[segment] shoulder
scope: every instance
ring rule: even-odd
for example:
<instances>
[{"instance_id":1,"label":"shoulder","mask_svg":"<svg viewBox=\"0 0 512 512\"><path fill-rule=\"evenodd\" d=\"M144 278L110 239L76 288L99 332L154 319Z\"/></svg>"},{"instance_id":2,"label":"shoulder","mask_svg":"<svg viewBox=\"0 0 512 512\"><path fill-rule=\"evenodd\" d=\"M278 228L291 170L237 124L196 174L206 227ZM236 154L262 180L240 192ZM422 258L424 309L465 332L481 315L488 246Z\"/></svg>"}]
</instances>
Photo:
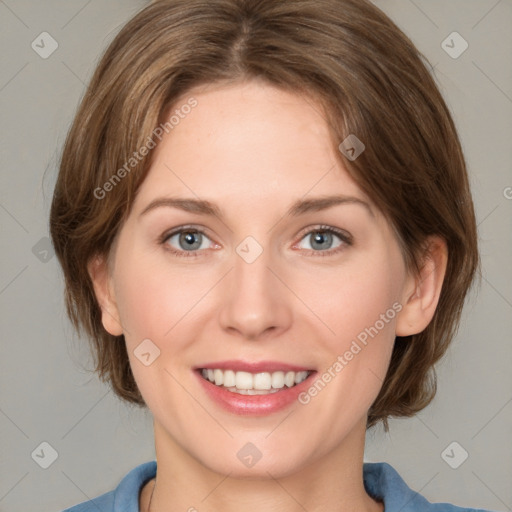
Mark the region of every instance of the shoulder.
<instances>
[{"instance_id":1,"label":"shoulder","mask_svg":"<svg viewBox=\"0 0 512 512\"><path fill-rule=\"evenodd\" d=\"M92 499L83 502L70 508L65 509L63 512L98 512L99 509L102 512L139 512L139 495L140 491L146 482L155 477L156 473L157 465L156 461L151 461L142 464L136 467L126 474L115 489Z\"/></svg>"},{"instance_id":2,"label":"shoulder","mask_svg":"<svg viewBox=\"0 0 512 512\"><path fill-rule=\"evenodd\" d=\"M96 498L81 503L70 508L65 509L63 512L96 512L99 510L107 512L110 512L114 510L113 506L114 500L114 491L111 491Z\"/></svg>"},{"instance_id":3,"label":"shoulder","mask_svg":"<svg viewBox=\"0 0 512 512\"><path fill-rule=\"evenodd\" d=\"M432 503L409 487L394 468L390 464L383 462L376 463L364 462L363 467L363 476L365 488L369 495L383 501L385 506L385 511L392 510L399 510L402 512L494 512L480 509L468 508L461 507L447 503Z\"/></svg>"}]
</instances>

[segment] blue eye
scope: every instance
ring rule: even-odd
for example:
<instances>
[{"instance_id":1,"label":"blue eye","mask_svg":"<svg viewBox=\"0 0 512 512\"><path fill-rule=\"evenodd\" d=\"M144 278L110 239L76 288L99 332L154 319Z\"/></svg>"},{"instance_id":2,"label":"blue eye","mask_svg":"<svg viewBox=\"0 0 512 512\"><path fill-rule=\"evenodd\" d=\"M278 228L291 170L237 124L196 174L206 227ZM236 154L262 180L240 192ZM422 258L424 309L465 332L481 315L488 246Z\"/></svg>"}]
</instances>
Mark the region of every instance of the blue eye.
<instances>
[{"instance_id":1,"label":"blue eye","mask_svg":"<svg viewBox=\"0 0 512 512\"><path fill-rule=\"evenodd\" d=\"M176 243L178 244L178 250L172 248L168 249L174 254L185 257L193 257L198 256L196 249L205 249L209 247L207 243L205 248L203 246L204 238L207 238L204 232L195 228L183 228L165 235L161 241L164 244L168 244L172 239L177 237Z\"/></svg>"},{"instance_id":2,"label":"blue eye","mask_svg":"<svg viewBox=\"0 0 512 512\"><path fill-rule=\"evenodd\" d=\"M209 248L210 246L207 241L211 241L202 230L192 227L181 227L169 233L165 233L160 239L160 243L166 247L166 250L179 257L196 257L201 255L201 251ZM327 226L320 226L305 233L300 240L309 240L309 247L304 248L313 254L320 256L329 256L337 253L353 243L352 237L349 233ZM336 238L340 241L337 244L333 249L332 245ZM295 247L300 246L300 241Z\"/></svg>"},{"instance_id":3,"label":"blue eye","mask_svg":"<svg viewBox=\"0 0 512 512\"><path fill-rule=\"evenodd\" d=\"M316 253L322 253L318 256L327 256L338 252L344 248L342 247L352 245L352 238L349 234L327 226L319 226L321 227L308 231L306 234L301 240L309 241L309 247L305 248ZM334 238L338 238L339 242L334 248L332 247Z\"/></svg>"}]
</instances>

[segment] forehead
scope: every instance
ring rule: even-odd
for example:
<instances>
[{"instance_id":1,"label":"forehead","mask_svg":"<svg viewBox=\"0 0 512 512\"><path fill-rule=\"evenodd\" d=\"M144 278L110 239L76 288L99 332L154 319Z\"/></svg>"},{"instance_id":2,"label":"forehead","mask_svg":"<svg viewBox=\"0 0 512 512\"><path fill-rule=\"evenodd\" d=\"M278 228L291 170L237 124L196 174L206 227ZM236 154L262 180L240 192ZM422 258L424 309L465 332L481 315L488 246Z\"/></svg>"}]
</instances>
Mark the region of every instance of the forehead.
<instances>
[{"instance_id":1,"label":"forehead","mask_svg":"<svg viewBox=\"0 0 512 512\"><path fill-rule=\"evenodd\" d=\"M220 202L229 199L230 203L238 201L242 204L255 203L263 197L272 198L277 205L287 197L299 198L307 194L324 195L335 193L354 195L367 199L345 168L331 141L329 130L321 108L312 98L289 92L258 82L248 82L240 84L216 85L194 89L180 98L169 111L168 115L180 120L162 139L155 151L152 166L140 189L134 206L140 208L157 194L169 193L215 199ZM180 109L192 99L197 103L193 109Z\"/></svg>"}]
</instances>

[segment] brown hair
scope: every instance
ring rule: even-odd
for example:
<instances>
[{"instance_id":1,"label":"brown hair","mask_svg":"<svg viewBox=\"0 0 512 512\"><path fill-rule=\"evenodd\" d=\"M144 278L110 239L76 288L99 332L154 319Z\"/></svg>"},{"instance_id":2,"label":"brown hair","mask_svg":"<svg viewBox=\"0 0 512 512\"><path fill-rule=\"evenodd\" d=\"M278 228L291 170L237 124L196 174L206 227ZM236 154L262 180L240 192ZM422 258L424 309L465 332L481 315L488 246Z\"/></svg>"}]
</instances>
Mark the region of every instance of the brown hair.
<instances>
[{"instance_id":1,"label":"brown hair","mask_svg":"<svg viewBox=\"0 0 512 512\"><path fill-rule=\"evenodd\" d=\"M354 162L338 152L338 156L357 183L384 214L395 231L408 269L417 274L428 235L439 235L447 241L448 263L437 309L428 327L421 333L396 339L390 366L379 395L369 410L367 429L381 421L388 432L387 416L412 416L429 404L437 392L434 365L444 354L458 327L465 297L480 266L475 217L462 150L451 115L425 63L425 59L398 27L374 5L364 0L296 0L292 2L269 0L157 0L133 17L110 44L97 67L68 134L63 151L50 214L50 233L65 276L67 312L77 330L83 329L92 341L99 377L109 382L118 396L130 402L145 405L130 368L124 336L112 336L102 327L100 310L86 265L96 255L108 255L114 238L129 213L137 191L151 164L151 154L126 166L127 160L150 140L156 127L165 123L172 105L194 87L205 84L257 79L292 92L304 94L322 106L335 148L350 134L356 134L367 148ZM110 180L116 190L99 199L96 190ZM125 169L121 180L111 181L121 168Z\"/></svg>"}]
</instances>

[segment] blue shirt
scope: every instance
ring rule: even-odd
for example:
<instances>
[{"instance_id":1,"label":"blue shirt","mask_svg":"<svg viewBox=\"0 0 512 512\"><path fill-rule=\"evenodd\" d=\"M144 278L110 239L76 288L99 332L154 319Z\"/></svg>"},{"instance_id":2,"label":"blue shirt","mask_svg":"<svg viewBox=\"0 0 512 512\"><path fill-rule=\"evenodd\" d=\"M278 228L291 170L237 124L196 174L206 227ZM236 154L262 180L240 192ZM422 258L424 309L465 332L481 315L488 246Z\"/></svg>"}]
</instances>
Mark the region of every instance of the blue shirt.
<instances>
[{"instance_id":1,"label":"blue shirt","mask_svg":"<svg viewBox=\"0 0 512 512\"><path fill-rule=\"evenodd\" d=\"M493 512L480 509L464 508L445 503L432 504L419 494L411 490L393 467L386 462L374 463L364 462L363 467L363 478L364 486L368 494L373 498L384 502L385 512ZM156 461L149 461L134 468L122 479L116 489L91 500L87 501L65 510L62 512L139 512L139 494L144 484L156 476L157 465Z\"/></svg>"}]
</instances>

